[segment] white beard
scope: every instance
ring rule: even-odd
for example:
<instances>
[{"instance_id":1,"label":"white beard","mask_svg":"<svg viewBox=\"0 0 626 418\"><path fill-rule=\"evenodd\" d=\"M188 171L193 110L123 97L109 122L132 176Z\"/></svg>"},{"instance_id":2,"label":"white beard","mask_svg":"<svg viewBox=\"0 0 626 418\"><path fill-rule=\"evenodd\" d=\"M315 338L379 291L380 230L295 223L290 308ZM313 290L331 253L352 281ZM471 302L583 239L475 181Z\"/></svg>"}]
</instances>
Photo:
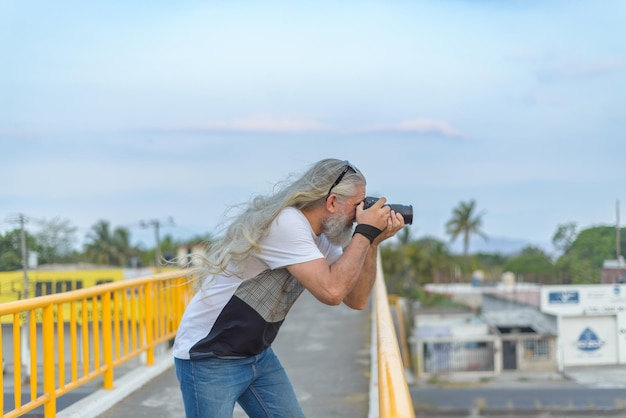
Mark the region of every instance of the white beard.
<instances>
[{"instance_id":1,"label":"white beard","mask_svg":"<svg viewBox=\"0 0 626 418\"><path fill-rule=\"evenodd\" d=\"M353 223L349 221L348 216L344 213L338 213L330 217L323 222L322 227L322 231L326 236L329 242L332 244L344 247L348 244L352 236L353 230Z\"/></svg>"}]
</instances>

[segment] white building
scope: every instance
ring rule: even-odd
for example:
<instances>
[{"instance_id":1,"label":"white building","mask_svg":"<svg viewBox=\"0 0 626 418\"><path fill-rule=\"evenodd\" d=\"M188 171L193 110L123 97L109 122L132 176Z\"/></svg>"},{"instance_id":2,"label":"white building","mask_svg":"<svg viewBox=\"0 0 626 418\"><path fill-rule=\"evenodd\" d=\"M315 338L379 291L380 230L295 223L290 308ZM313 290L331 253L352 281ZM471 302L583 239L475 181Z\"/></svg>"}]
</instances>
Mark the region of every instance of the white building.
<instances>
[{"instance_id":1,"label":"white building","mask_svg":"<svg viewBox=\"0 0 626 418\"><path fill-rule=\"evenodd\" d=\"M560 371L565 367L576 366L626 364L626 284L603 284L599 285L582 285L542 286L540 300L541 312L556 315L559 335L558 342L558 365Z\"/></svg>"}]
</instances>

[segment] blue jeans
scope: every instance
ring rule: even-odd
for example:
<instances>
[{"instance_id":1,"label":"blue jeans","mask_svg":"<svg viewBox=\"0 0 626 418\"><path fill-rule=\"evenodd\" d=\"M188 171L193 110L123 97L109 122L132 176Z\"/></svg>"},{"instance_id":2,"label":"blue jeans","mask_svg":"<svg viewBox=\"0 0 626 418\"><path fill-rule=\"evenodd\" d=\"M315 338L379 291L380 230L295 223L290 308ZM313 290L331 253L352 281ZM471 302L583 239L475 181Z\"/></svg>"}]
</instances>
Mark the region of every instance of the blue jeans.
<instances>
[{"instance_id":1,"label":"blue jeans","mask_svg":"<svg viewBox=\"0 0 626 418\"><path fill-rule=\"evenodd\" d=\"M179 381L187 418L232 418L236 401L251 418L305 418L290 381L280 362L270 347L260 354L249 358L233 360L229 359L211 358L188 360L175 359L176 374Z\"/></svg>"}]
</instances>

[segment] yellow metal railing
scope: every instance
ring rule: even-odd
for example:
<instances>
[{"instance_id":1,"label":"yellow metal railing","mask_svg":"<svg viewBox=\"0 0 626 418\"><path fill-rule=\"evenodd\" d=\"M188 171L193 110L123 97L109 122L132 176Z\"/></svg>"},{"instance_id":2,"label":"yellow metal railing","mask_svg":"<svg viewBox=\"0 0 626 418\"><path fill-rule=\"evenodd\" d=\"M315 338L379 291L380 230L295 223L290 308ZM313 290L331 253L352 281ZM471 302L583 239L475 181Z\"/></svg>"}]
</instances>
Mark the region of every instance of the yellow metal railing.
<instances>
[{"instance_id":1,"label":"yellow metal railing","mask_svg":"<svg viewBox=\"0 0 626 418\"><path fill-rule=\"evenodd\" d=\"M399 341L396 335L390 309L387 292L382 271L381 261L379 256L377 276L374 288L376 322L377 340L378 386L379 418L414 418L415 414L405 374L405 370L399 347Z\"/></svg>"},{"instance_id":2,"label":"yellow metal railing","mask_svg":"<svg viewBox=\"0 0 626 418\"><path fill-rule=\"evenodd\" d=\"M147 365L154 365L155 347L168 342L174 338L182 314L193 293L186 271L179 270L148 277L105 284L73 291L0 304L0 347L2 351L3 374L0 378L0 409L5 417L18 417L42 406L45 418L56 417L56 398L102 376L104 389L113 389L115 368L141 355L145 355ZM5 405L5 392L6 388L13 389L13 405Z\"/></svg>"}]
</instances>

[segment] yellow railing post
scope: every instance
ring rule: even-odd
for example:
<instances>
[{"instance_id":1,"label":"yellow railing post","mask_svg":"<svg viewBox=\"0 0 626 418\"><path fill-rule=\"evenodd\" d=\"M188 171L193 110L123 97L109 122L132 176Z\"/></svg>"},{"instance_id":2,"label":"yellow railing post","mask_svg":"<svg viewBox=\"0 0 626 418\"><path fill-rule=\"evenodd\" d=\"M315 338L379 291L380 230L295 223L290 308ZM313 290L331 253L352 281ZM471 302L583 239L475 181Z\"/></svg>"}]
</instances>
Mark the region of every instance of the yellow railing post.
<instances>
[{"instance_id":1,"label":"yellow railing post","mask_svg":"<svg viewBox=\"0 0 626 418\"><path fill-rule=\"evenodd\" d=\"M29 328L28 349L31 357L27 360L29 365L30 365L28 369L30 371L29 376L31 398L31 401L35 399L37 395L38 378L37 373L37 335L36 330L37 324L36 319L35 310L30 310Z\"/></svg>"},{"instance_id":2,"label":"yellow railing post","mask_svg":"<svg viewBox=\"0 0 626 418\"><path fill-rule=\"evenodd\" d=\"M91 318L90 322L92 325L92 342L93 364L93 371L100 369L100 359L100 328L99 323L100 319L99 317L98 302L101 297L93 297L92 300Z\"/></svg>"},{"instance_id":3,"label":"yellow railing post","mask_svg":"<svg viewBox=\"0 0 626 418\"><path fill-rule=\"evenodd\" d=\"M57 335L58 369L59 387L63 388L65 384L65 349L64 340L65 336L64 331L64 322L63 309L62 305L58 305L56 310L57 318L56 322L57 328Z\"/></svg>"},{"instance_id":4,"label":"yellow railing post","mask_svg":"<svg viewBox=\"0 0 626 418\"><path fill-rule=\"evenodd\" d=\"M79 354L78 349L77 324L78 318L76 305L75 301L70 301L70 335L71 357L71 381L76 381L78 378L78 358Z\"/></svg>"},{"instance_id":5,"label":"yellow railing post","mask_svg":"<svg viewBox=\"0 0 626 418\"><path fill-rule=\"evenodd\" d=\"M113 387L114 374L113 357L112 353L113 351L112 326L111 317L111 296L110 292L106 292L102 298L102 331L103 353L103 359L105 368L103 385L105 389L112 389Z\"/></svg>"},{"instance_id":6,"label":"yellow railing post","mask_svg":"<svg viewBox=\"0 0 626 418\"><path fill-rule=\"evenodd\" d=\"M44 404L44 417L54 417L56 413L55 371L54 346L53 347L54 337L54 325L53 304L49 304L43 308L42 329L42 335L43 341L48 341L52 343L48 348L44 343L43 357L43 366L44 394L47 398ZM36 367L32 373L36 375Z\"/></svg>"},{"instance_id":7,"label":"yellow railing post","mask_svg":"<svg viewBox=\"0 0 626 418\"><path fill-rule=\"evenodd\" d=\"M82 320L81 325L82 347L83 361L83 374L88 376L89 372L89 356L90 352L89 339L89 329L88 310L87 299L82 297L81 304L82 311L81 320Z\"/></svg>"},{"instance_id":8,"label":"yellow railing post","mask_svg":"<svg viewBox=\"0 0 626 418\"><path fill-rule=\"evenodd\" d=\"M145 326L146 338L148 346L146 352L148 365L154 365L154 343L153 339L154 333L154 312L153 305L155 298L155 288L154 283L150 282L146 286L144 297L145 303Z\"/></svg>"},{"instance_id":9,"label":"yellow railing post","mask_svg":"<svg viewBox=\"0 0 626 418\"><path fill-rule=\"evenodd\" d=\"M13 313L13 344L14 350L13 350L14 382L14 403L16 409L21 407L22 381L21 370L21 336L20 329L21 331L20 313Z\"/></svg>"}]
</instances>

